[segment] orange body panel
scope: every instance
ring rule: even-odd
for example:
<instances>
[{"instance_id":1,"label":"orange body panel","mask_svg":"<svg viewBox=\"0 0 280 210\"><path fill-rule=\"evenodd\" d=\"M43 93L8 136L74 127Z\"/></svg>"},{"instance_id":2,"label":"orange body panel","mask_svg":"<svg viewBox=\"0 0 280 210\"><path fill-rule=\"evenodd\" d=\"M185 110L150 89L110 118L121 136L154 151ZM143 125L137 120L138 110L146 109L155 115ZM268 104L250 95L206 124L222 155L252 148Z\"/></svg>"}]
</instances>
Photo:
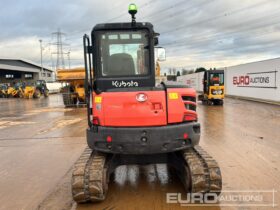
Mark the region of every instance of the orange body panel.
<instances>
[{"instance_id":1,"label":"orange body panel","mask_svg":"<svg viewBox=\"0 0 280 210\"><path fill-rule=\"evenodd\" d=\"M197 105L194 101L183 100L182 96L187 96L195 98L196 94L195 90L186 88L168 88L167 93L168 107L166 104L166 95L164 90L152 91L123 92L104 92L98 95L93 92L93 103L92 107L93 111L93 119L98 119L98 124L102 126L116 127L163 126L168 124L179 123L183 122L186 115L192 117L190 118L196 120L197 116L196 112L192 110L188 110L184 104L191 104L195 106ZM136 95L143 93L147 96L147 100L143 102L136 101Z\"/></svg>"},{"instance_id":2,"label":"orange body panel","mask_svg":"<svg viewBox=\"0 0 280 210\"><path fill-rule=\"evenodd\" d=\"M97 117L101 126L121 126L125 127L142 126L159 126L167 124L166 115L166 106L165 91L140 91L138 92L105 92L96 96L93 93L93 117ZM144 102L139 102L135 99L138 93L145 93L148 99ZM101 103L99 97L101 97ZM97 96L97 100L95 99Z\"/></svg>"},{"instance_id":3,"label":"orange body panel","mask_svg":"<svg viewBox=\"0 0 280 210\"><path fill-rule=\"evenodd\" d=\"M196 119L197 117L197 115L195 111L190 110L186 109L185 103L186 104L192 104L196 106L196 104L197 103L186 100L183 100L182 96L189 96L195 98L196 98L196 93L194 89L190 88L169 88L167 89L168 101L168 124L182 122L185 115L193 115ZM177 93L177 98L173 98L172 100L172 95L173 93Z\"/></svg>"}]
</instances>

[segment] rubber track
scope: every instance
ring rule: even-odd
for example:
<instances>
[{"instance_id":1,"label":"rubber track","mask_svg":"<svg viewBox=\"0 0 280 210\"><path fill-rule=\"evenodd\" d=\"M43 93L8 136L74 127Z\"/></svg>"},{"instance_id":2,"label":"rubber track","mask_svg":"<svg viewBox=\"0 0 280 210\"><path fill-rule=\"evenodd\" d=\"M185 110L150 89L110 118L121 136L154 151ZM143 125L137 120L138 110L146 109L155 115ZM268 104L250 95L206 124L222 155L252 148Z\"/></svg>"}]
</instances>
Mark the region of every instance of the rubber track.
<instances>
[{"instance_id":1,"label":"rubber track","mask_svg":"<svg viewBox=\"0 0 280 210\"><path fill-rule=\"evenodd\" d=\"M186 169L187 173L190 173L188 179L190 178L192 180L186 180L187 182L190 181L190 189L191 193L216 193L218 196L221 192L222 188L222 178L220 169L216 161L209 155L199 146L194 146L196 147L188 149L183 152L183 156L186 162Z\"/></svg>"},{"instance_id":2,"label":"rubber track","mask_svg":"<svg viewBox=\"0 0 280 210\"><path fill-rule=\"evenodd\" d=\"M74 200L78 203L82 203L92 201L90 202L95 202L104 200L107 191L106 174L106 170L105 166L106 156L93 152L90 148L86 148L76 163L75 163L72 175L72 195Z\"/></svg>"}]
</instances>

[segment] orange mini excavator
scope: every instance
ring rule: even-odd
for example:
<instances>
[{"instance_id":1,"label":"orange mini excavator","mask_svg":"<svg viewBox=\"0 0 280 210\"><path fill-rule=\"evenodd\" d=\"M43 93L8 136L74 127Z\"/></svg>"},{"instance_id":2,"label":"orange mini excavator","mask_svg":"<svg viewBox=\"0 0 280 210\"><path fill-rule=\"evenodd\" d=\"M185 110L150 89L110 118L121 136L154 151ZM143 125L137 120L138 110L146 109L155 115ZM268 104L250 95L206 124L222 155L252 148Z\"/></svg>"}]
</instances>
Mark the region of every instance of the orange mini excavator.
<instances>
[{"instance_id":1,"label":"orange mini excavator","mask_svg":"<svg viewBox=\"0 0 280 210\"><path fill-rule=\"evenodd\" d=\"M132 17L132 22L124 23L111 23L97 24L93 29L90 36L84 35L84 52L86 76L85 86L86 90L88 120L87 137L88 148L84 152L74 166L72 178L72 192L73 198L77 203L101 201L105 199L108 188L109 177L117 166L129 164L144 164L165 163L176 169L187 191L191 193L213 194L219 195L222 188L222 182L220 169L217 163L204 151L198 145L200 138L200 125L197 121L196 102L196 94L194 89L179 85L169 85L162 83L155 87L155 60L154 55L155 47L158 43L158 34L154 32L152 24L147 22L136 22L135 17L137 10L136 4L131 4L128 9ZM165 59L165 50L161 47L158 53L159 60Z\"/></svg>"}]
</instances>

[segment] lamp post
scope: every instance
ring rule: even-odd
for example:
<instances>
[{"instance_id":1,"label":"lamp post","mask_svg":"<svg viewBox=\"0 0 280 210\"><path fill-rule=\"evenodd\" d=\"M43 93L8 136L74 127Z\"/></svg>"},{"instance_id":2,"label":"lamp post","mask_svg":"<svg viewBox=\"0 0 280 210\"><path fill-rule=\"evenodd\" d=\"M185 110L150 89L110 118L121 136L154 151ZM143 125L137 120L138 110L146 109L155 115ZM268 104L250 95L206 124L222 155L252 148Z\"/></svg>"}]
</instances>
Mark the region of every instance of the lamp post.
<instances>
[{"instance_id":1,"label":"lamp post","mask_svg":"<svg viewBox=\"0 0 280 210\"><path fill-rule=\"evenodd\" d=\"M42 40L41 39L39 40L40 44L41 58L41 74L43 72L43 68L42 57L42 49L43 51L42 44Z\"/></svg>"},{"instance_id":2,"label":"lamp post","mask_svg":"<svg viewBox=\"0 0 280 210\"><path fill-rule=\"evenodd\" d=\"M68 63L69 69L70 71L70 52L69 50L67 54L68 58Z\"/></svg>"}]
</instances>

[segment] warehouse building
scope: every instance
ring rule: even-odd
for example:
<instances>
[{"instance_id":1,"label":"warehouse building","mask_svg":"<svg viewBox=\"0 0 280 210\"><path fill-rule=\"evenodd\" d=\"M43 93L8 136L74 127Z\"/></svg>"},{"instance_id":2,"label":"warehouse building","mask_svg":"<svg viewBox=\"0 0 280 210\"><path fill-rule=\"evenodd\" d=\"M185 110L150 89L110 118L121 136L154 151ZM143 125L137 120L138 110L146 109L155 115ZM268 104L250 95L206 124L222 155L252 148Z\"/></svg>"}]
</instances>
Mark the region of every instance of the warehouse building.
<instances>
[{"instance_id":1,"label":"warehouse building","mask_svg":"<svg viewBox=\"0 0 280 210\"><path fill-rule=\"evenodd\" d=\"M225 72L224 78L225 88L225 92L226 96L229 96L253 100L269 102L280 104L280 58L275 58L271 59L259 61L227 67L224 68ZM188 85L192 87L199 92L203 92L203 83L200 81L203 81L204 71L199 73L190 74L177 77L177 81L182 84Z\"/></svg>"},{"instance_id":2,"label":"warehouse building","mask_svg":"<svg viewBox=\"0 0 280 210\"><path fill-rule=\"evenodd\" d=\"M52 82L54 79L54 73L51 69L45 68L41 69L41 66L26 60L20 59L0 59L0 84L3 83L9 83L9 84L17 82L33 82L37 80L44 80L47 82Z\"/></svg>"}]
</instances>

